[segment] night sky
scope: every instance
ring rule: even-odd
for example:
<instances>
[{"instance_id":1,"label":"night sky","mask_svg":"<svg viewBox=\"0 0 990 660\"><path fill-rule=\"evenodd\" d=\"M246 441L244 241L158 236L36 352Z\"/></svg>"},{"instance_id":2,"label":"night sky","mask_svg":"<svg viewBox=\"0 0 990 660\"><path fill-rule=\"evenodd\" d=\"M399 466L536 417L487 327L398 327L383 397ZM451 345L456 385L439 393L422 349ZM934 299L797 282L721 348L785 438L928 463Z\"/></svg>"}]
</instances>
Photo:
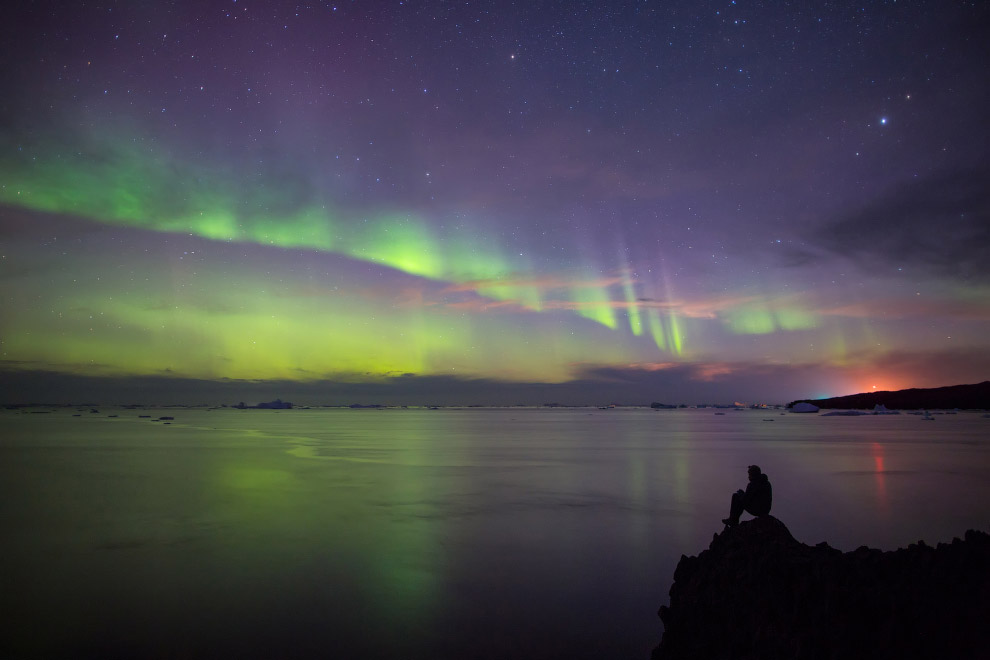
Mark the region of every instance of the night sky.
<instances>
[{"instance_id":1,"label":"night sky","mask_svg":"<svg viewBox=\"0 0 990 660\"><path fill-rule=\"evenodd\" d=\"M877 390L979 382L990 375L990 85L990 6L984 2L437 2L262 2L258 1L88 2L5 2L0 26L0 401L232 402L280 397L306 403L466 404L776 402Z\"/></svg>"}]
</instances>

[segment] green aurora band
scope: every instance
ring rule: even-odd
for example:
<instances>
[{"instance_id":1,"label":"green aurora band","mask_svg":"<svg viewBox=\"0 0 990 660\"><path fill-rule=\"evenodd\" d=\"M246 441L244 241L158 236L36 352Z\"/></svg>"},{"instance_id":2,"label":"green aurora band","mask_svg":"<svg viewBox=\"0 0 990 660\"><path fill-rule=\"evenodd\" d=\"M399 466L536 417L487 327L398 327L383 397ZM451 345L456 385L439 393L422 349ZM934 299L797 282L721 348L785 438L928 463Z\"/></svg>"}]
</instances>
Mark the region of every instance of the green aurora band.
<instances>
[{"instance_id":1,"label":"green aurora band","mask_svg":"<svg viewBox=\"0 0 990 660\"><path fill-rule=\"evenodd\" d=\"M638 293L640 284L626 271L612 283L601 284L601 272L587 269L588 278L542 283L519 254L510 257L496 237L448 230L443 236L416 216L391 212L341 214L296 176L251 182L229 167L209 167L196 158L178 159L138 138L92 139L75 148L8 148L0 162L0 204L150 231L189 235L213 241L309 250L340 255L475 292L485 298L518 305L528 310L564 309L613 331L623 329L622 315L632 336L649 338L661 354L686 357L687 320L671 307L654 305ZM80 309L100 308L101 338L94 337L89 319L65 314L55 324L29 314L9 325L6 354L33 364L55 360L107 373L173 373L195 377L314 379L351 373L356 380L405 374L449 373L460 368L465 375L494 374L498 377L561 382L571 377L570 366L584 361L579 347L559 348L549 357L544 347L555 344L551 331L527 348L509 344L462 321L411 310L390 311L389 322L370 329L365 319L376 317L373 304L354 299L321 312L275 295L239 300L228 314L184 304L182 312L150 305L140 296L107 291L77 305ZM760 334L816 327L816 316L799 308L750 305L728 310L718 320L735 334ZM614 342L595 351L604 363L634 363L637 357ZM458 356L466 345L498 345L499 358L472 356L470 363ZM509 368L509 364L528 364L531 368Z\"/></svg>"},{"instance_id":2,"label":"green aurora band","mask_svg":"<svg viewBox=\"0 0 990 660\"><path fill-rule=\"evenodd\" d=\"M429 225L408 214L381 212L367 216L343 217L304 185L281 176L275 185L262 181L247 184L228 168L191 165L151 148L141 148L142 139L88 139L82 146L62 148L44 147L6 149L7 156L0 160L0 202L22 208L85 218L93 221L160 232L188 234L212 240L297 248L333 253L390 267L412 275L453 283L478 282L477 293L502 301L509 300L536 311L543 309L543 292L535 285L510 286L499 282L513 274L529 272L530 266L507 256L496 238L475 234L469 239L454 235L437 236ZM614 311L608 307L613 298L605 288L576 286L571 299L578 304L579 314L613 329L617 327ZM636 335L640 333L639 310L632 304L629 321ZM636 301L629 279L623 285L625 302Z\"/></svg>"}]
</instances>

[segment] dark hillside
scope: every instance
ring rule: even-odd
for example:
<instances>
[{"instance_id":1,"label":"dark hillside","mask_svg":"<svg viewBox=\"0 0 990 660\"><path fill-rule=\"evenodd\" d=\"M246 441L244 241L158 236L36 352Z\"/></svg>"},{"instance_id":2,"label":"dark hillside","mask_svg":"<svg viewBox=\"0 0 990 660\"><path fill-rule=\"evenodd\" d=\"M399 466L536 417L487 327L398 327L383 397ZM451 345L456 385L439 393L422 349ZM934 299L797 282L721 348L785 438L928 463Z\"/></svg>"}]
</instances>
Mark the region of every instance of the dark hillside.
<instances>
[{"instance_id":1,"label":"dark hillside","mask_svg":"<svg viewBox=\"0 0 990 660\"><path fill-rule=\"evenodd\" d=\"M891 409L909 410L914 409L990 409L990 381L985 381L977 384L949 386L945 387L925 389L914 388L905 390L872 392L818 400L806 399L790 402L788 408L799 402L807 402L824 409L870 409L879 404Z\"/></svg>"}]
</instances>

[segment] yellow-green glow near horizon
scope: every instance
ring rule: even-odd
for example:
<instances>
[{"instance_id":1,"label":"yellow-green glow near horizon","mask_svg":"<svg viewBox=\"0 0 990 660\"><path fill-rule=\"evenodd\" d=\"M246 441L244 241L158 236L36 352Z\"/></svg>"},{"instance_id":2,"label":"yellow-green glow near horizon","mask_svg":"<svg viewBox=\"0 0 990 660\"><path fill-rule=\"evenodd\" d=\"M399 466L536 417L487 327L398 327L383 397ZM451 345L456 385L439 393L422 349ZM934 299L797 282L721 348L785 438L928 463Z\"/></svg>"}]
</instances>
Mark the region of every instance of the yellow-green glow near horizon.
<instances>
[{"instance_id":1,"label":"yellow-green glow near horizon","mask_svg":"<svg viewBox=\"0 0 990 660\"><path fill-rule=\"evenodd\" d=\"M553 326L534 325L521 342L517 332L506 331L498 319L476 319L470 315L436 312L416 307L394 307L383 313L380 300L367 299L363 294L334 291L265 291L265 282L248 275L234 287L220 284L210 273L201 273L201 288L215 293L204 298L201 292L187 298L182 282L173 288L174 304L164 305L142 292L112 295L100 287L73 295L69 303L51 300L5 320L3 349L7 358L30 364L51 364L66 372L111 376L141 374L217 379L312 381L331 378L340 381L366 382L408 374L563 382L573 377L571 365L588 362L589 346L584 340L560 341ZM596 357L611 361L635 361L635 354L617 341L596 349Z\"/></svg>"}]
</instances>

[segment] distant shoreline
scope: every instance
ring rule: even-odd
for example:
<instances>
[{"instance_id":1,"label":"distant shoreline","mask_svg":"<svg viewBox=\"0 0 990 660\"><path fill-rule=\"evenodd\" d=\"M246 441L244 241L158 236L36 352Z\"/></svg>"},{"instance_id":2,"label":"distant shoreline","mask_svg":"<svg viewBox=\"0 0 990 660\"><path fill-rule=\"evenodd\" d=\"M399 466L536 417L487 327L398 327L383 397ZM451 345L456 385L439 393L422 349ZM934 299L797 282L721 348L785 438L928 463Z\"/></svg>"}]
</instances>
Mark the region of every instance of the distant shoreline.
<instances>
[{"instance_id":1,"label":"distant shoreline","mask_svg":"<svg viewBox=\"0 0 990 660\"><path fill-rule=\"evenodd\" d=\"M890 410L990 410L990 380L975 384L923 389L917 388L895 391L880 391L821 399L797 399L785 405L781 403L724 403L708 401L688 403L682 401L646 403L647 397L655 396L646 391L638 402L585 402L577 404L552 402L503 404L489 403L448 404L428 401L406 404L379 400L336 402L313 402L313 397L306 397L309 403L295 403L279 400L248 405L243 402L205 403L92 402L10 401L0 403L0 407L10 410L29 408L85 408L112 407L124 409L167 408L212 409L448 409L545 409L549 408L614 410L651 408L660 411L684 409L741 410L783 410L792 408L796 403L806 402L823 409L872 409L879 404Z\"/></svg>"},{"instance_id":2,"label":"distant shoreline","mask_svg":"<svg viewBox=\"0 0 990 660\"><path fill-rule=\"evenodd\" d=\"M990 407L990 380L976 384L951 386L925 389L915 388L896 391L882 391L850 395L825 399L799 399L788 404L788 408L798 403L809 403L822 409L872 409L879 404L891 410L917 410L924 409L951 410L955 409L986 410Z\"/></svg>"}]
</instances>

